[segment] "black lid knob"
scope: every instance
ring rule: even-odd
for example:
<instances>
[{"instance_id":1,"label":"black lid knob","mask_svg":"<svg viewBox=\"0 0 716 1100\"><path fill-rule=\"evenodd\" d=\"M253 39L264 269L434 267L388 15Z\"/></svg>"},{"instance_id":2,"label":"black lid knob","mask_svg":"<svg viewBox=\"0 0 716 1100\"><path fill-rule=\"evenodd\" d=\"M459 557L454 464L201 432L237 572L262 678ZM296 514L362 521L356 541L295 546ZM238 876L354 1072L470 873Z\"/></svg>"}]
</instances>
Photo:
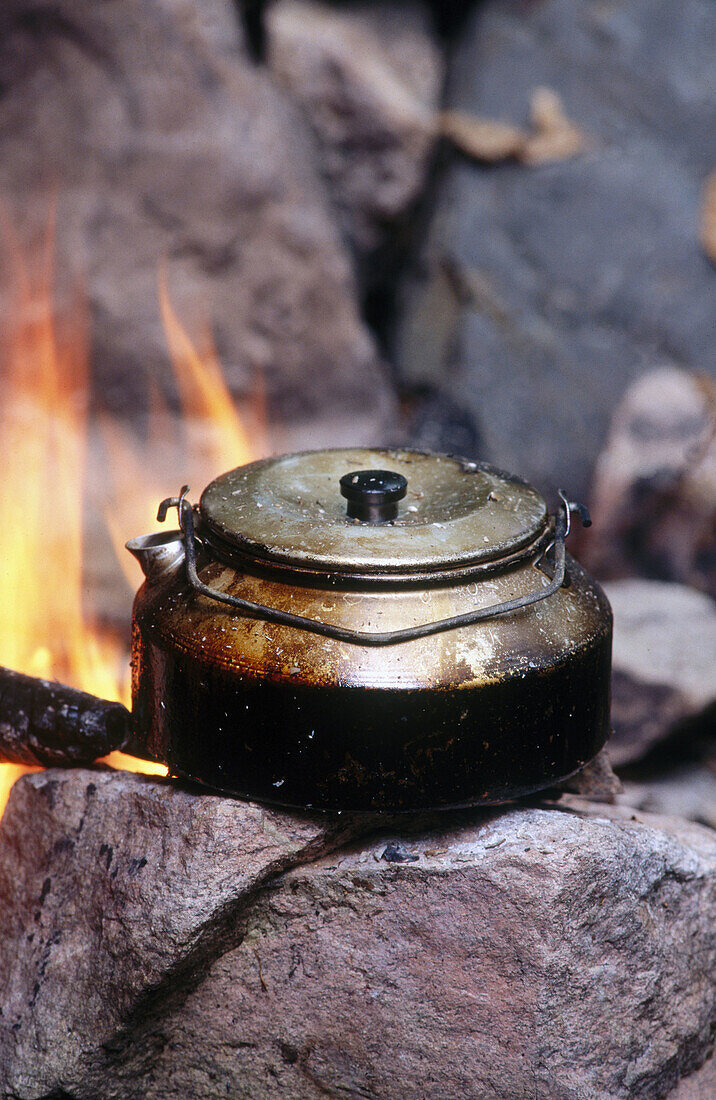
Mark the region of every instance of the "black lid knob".
<instances>
[{"instance_id":1,"label":"black lid knob","mask_svg":"<svg viewBox=\"0 0 716 1100\"><path fill-rule=\"evenodd\" d=\"M340 491L347 502L347 516L369 523L385 522L396 518L398 511L398 502L405 497L407 490L407 479L402 475L388 470L361 470L345 474L340 480Z\"/></svg>"}]
</instances>

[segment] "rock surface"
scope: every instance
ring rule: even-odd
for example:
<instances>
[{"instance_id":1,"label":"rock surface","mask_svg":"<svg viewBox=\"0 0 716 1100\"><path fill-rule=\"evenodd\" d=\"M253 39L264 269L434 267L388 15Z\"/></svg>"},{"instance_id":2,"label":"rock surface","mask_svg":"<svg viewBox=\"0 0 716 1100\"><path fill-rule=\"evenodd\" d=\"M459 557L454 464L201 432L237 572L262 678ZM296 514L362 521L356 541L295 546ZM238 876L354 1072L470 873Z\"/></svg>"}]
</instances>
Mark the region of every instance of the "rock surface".
<instances>
[{"instance_id":1,"label":"rock surface","mask_svg":"<svg viewBox=\"0 0 716 1100\"><path fill-rule=\"evenodd\" d=\"M590 503L594 527L584 545L585 560L601 577L639 574L691 584L716 595L716 382L675 369L663 369L646 374L629 388L615 413L606 445L597 463Z\"/></svg>"},{"instance_id":2,"label":"rock surface","mask_svg":"<svg viewBox=\"0 0 716 1100\"><path fill-rule=\"evenodd\" d=\"M252 1098L347 1096L392 1100L453 1100L457 1097L554 1100L686 1097L712 1047L716 1016L713 976L716 963L716 835L698 826L583 802L573 796L565 809L518 805L498 812L445 815L437 827L407 820L402 828L322 854L339 843L339 823L301 819L123 774L80 771L29 776L15 786L0 832L2 983L0 1075L4 1096Z\"/></svg>"},{"instance_id":3,"label":"rock surface","mask_svg":"<svg viewBox=\"0 0 716 1100\"><path fill-rule=\"evenodd\" d=\"M578 772L565 780L557 786L556 790L577 795L583 800L607 804L613 804L618 796L623 790L622 784L612 767L607 745L588 763Z\"/></svg>"},{"instance_id":4,"label":"rock surface","mask_svg":"<svg viewBox=\"0 0 716 1100\"><path fill-rule=\"evenodd\" d=\"M623 793L615 795L617 803L653 813L692 820L716 830L716 752L706 763L683 765L664 774L640 781L626 781L623 785Z\"/></svg>"},{"instance_id":5,"label":"rock surface","mask_svg":"<svg viewBox=\"0 0 716 1100\"><path fill-rule=\"evenodd\" d=\"M301 0L278 0L267 8L267 49L270 68L302 106L318 140L322 167L340 209L342 224L358 256L364 261L386 242L388 231L395 235L396 225L411 209L424 185L430 158L437 136L437 112L442 84L442 57L431 27L427 6L419 1L338 5ZM370 279L372 273L363 269L364 279Z\"/></svg>"},{"instance_id":6,"label":"rock surface","mask_svg":"<svg viewBox=\"0 0 716 1100\"><path fill-rule=\"evenodd\" d=\"M716 1092L716 1059L712 1056L701 1069L683 1080L677 1088L670 1096L669 1100L712 1100Z\"/></svg>"},{"instance_id":7,"label":"rock surface","mask_svg":"<svg viewBox=\"0 0 716 1100\"><path fill-rule=\"evenodd\" d=\"M8 0L0 14L0 61L4 79L0 110L0 183L5 208L25 249L37 255L56 195L58 290L61 306L72 299L78 280L85 283L91 312L93 370L103 406L113 412L146 410L151 380L174 394L158 300L158 267L165 260L168 292L175 313L198 344L208 327L233 391L241 396L263 382L270 411L280 420L311 420L337 410L356 413L351 430L360 439L385 409L389 394L372 341L359 316L351 265L312 154L311 136L298 111L244 51L232 0L111 0L89 5L78 0ZM14 315L6 285L0 294L0 314L7 329Z\"/></svg>"},{"instance_id":8,"label":"rock surface","mask_svg":"<svg viewBox=\"0 0 716 1100\"><path fill-rule=\"evenodd\" d=\"M335 845L346 832L339 819L294 816L215 796L192 793L171 784L120 771L41 771L16 783L0 829L0 924L4 965L0 966L0 1095L41 1096L57 1087L75 1088L101 1059L122 1048L122 1032L142 1002L163 986L180 987L188 978L202 974L210 957L232 942L234 926L247 899L272 876ZM100 1088L93 1096L112 1094Z\"/></svg>"},{"instance_id":9,"label":"rock surface","mask_svg":"<svg viewBox=\"0 0 716 1100\"><path fill-rule=\"evenodd\" d=\"M458 40L448 80L448 107L523 128L534 91L541 86L559 94L566 113L589 143L583 156L535 168L513 163L484 168L456 157L438 187L436 206L417 274L404 291L405 304L395 343L400 374L407 382L440 383L465 402L485 443L485 458L549 487L565 486L584 495L613 410L626 385L651 366L676 365L702 372L716 372L716 348L712 336L716 272L701 250L698 237L702 185L716 158L710 73L716 44L716 8L710 0L617 0L607 5L598 0L551 0L527 5L519 0L490 0L474 8Z\"/></svg>"},{"instance_id":10,"label":"rock surface","mask_svg":"<svg viewBox=\"0 0 716 1100\"><path fill-rule=\"evenodd\" d=\"M632 763L645 755L656 745L676 736L686 737L697 724L700 732L716 734L716 605L708 596L683 586L643 580L623 580L604 585L614 613L612 692L612 722L615 732L609 743L609 758L616 767Z\"/></svg>"}]
</instances>

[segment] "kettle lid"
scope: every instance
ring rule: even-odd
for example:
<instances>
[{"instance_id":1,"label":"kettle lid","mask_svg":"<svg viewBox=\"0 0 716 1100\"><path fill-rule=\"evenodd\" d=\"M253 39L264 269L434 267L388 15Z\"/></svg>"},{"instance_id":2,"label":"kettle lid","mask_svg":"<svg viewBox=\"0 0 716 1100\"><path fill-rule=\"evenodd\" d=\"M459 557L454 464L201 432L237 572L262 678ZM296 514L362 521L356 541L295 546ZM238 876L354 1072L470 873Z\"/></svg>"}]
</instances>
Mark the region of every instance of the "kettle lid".
<instances>
[{"instance_id":1,"label":"kettle lid","mask_svg":"<svg viewBox=\"0 0 716 1100\"><path fill-rule=\"evenodd\" d=\"M256 559L321 572L359 574L396 574L433 573L503 560L543 536L548 524L547 504L538 492L524 481L483 464L450 456L406 450L353 448L303 452L264 459L226 472L211 482L203 492L199 507L202 528L229 553L233 550Z\"/></svg>"}]
</instances>

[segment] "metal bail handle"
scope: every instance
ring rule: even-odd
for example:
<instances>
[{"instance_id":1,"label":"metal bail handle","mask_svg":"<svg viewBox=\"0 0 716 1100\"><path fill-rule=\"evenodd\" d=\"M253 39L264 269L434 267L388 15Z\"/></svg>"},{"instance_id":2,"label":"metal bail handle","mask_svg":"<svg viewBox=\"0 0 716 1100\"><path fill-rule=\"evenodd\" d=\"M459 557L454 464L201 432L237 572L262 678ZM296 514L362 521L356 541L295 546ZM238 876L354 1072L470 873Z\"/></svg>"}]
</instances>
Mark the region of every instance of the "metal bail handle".
<instances>
[{"instance_id":1,"label":"metal bail handle","mask_svg":"<svg viewBox=\"0 0 716 1100\"><path fill-rule=\"evenodd\" d=\"M157 517L159 522L164 522L170 508L176 507L184 537L186 575L191 587L198 593L221 604L266 620L356 645L380 647L414 640L456 628L469 625L524 608L548 598L564 584L566 573L565 540L571 530L571 512L577 512L584 527L590 526L591 520L586 506L570 500L559 490L562 505L555 516L554 538L539 557L537 566L550 549L554 548L554 571L549 584L527 595L444 619L400 630L378 633L357 631L333 625L223 593L204 584L199 578L196 565L196 542L193 505L185 498L190 488L184 485L178 497L166 498L159 506Z\"/></svg>"}]
</instances>

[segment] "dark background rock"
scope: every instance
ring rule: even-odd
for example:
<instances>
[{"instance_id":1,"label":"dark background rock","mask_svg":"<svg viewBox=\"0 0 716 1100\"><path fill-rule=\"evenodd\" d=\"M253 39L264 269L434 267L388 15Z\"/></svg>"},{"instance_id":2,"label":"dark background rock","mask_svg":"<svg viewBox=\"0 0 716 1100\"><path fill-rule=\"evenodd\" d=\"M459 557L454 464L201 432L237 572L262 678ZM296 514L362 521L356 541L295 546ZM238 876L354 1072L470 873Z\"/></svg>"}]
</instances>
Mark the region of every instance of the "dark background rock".
<instances>
[{"instance_id":1,"label":"dark background rock","mask_svg":"<svg viewBox=\"0 0 716 1100\"><path fill-rule=\"evenodd\" d=\"M403 1100L474 1097L510 1100L661 1100L687 1081L710 1054L716 1022L713 975L716 959L716 833L686 823L571 799L565 810L518 806L487 812L440 815L438 826L407 820L395 831L337 848L357 822L303 819L137 777L86 771L52 772L26 777L16 785L0 831L0 989L0 1078L4 1095L20 1098L70 1095L78 1100L171 1097L309 1100L328 1095ZM395 864L380 857L391 842L418 858Z\"/></svg>"},{"instance_id":2,"label":"dark background rock","mask_svg":"<svg viewBox=\"0 0 716 1100\"><path fill-rule=\"evenodd\" d=\"M710 0L689 0L676 6L667 0L620 0L607 6L597 1L548 0L535 5L497 0L476 7L458 38L449 73L448 106L523 126L533 90L542 85L559 93L567 114L588 138L589 150L575 159L534 168L508 163L486 169L455 158L437 187L435 210L415 275L407 281L394 349L400 379L409 384L420 382L442 387L469 408L485 444L484 457L550 488L564 483L575 493L585 494L612 410L628 382L655 365L676 365L707 373L716 370L713 330L716 274L698 244L700 190L716 155L709 76L716 47L716 9Z\"/></svg>"}]
</instances>

